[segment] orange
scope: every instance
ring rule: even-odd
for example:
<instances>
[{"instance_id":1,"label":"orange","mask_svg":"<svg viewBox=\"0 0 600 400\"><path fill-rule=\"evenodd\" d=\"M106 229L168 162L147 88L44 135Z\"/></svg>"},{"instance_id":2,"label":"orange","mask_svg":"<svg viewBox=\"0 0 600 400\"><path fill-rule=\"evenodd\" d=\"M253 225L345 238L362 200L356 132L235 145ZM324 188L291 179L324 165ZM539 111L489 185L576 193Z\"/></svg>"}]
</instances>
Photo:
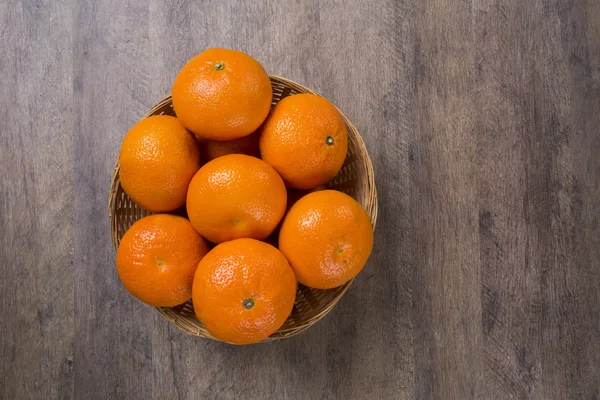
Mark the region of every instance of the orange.
<instances>
[{"instance_id":1,"label":"orange","mask_svg":"<svg viewBox=\"0 0 600 400\"><path fill-rule=\"evenodd\" d=\"M321 185L313 189L308 190L296 189L287 188L287 199L286 212L301 198L309 193L314 191L325 190L325 186ZM264 241L276 247L278 246L279 234L279 229L281 226L281 222L277 227Z\"/></svg>"},{"instance_id":2,"label":"orange","mask_svg":"<svg viewBox=\"0 0 600 400\"><path fill-rule=\"evenodd\" d=\"M299 200L306 195L315 191L327 190L326 189L325 185L321 185L311 189L296 189L288 188L287 193L287 211Z\"/></svg>"},{"instance_id":3,"label":"orange","mask_svg":"<svg viewBox=\"0 0 600 400\"><path fill-rule=\"evenodd\" d=\"M157 214L142 218L132 225L122 238L117 254L116 263L119 276L123 285L133 296L150 305L160 307L172 307L188 301L192 296L192 287L194 274L199 262L209 249L207 243L193 228L189 221L185 218L167 214Z\"/></svg>"},{"instance_id":4,"label":"orange","mask_svg":"<svg viewBox=\"0 0 600 400\"><path fill-rule=\"evenodd\" d=\"M204 165L191 180L187 196L187 210L190 221L199 233L212 242L217 243L244 237L264 239L275 229L285 213L287 197L286 189L283 181L274 169L260 159L240 154L232 154L217 158Z\"/></svg>"},{"instance_id":5,"label":"orange","mask_svg":"<svg viewBox=\"0 0 600 400\"><path fill-rule=\"evenodd\" d=\"M254 133L241 138L225 141L205 140L201 141L201 147L202 161L207 162L219 157L230 154L244 154L256 157L260 156L258 145L258 133Z\"/></svg>"},{"instance_id":6,"label":"orange","mask_svg":"<svg viewBox=\"0 0 600 400\"><path fill-rule=\"evenodd\" d=\"M325 190L311 193L303 197L292 206L282 223L279 239L279 248L288 259L300 283L313 288L326 289L337 287L354 278L363 268L371 252L373 244L373 229L368 215L358 202L344 193L333 190Z\"/></svg>"},{"instance_id":7,"label":"orange","mask_svg":"<svg viewBox=\"0 0 600 400\"><path fill-rule=\"evenodd\" d=\"M333 178L339 171L344 163L348 146L348 136L344 121L340 113L332 104L322 97L311 94L299 94L284 98L275 107L261 128L259 141L260 151L262 159L274 167L283 178L289 188L309 189L325 183Z\"/></svg>"},{"instance_id":8,"label":"orange","mask_svg":"<svg viewBox=\"0 0 600 400\"><path fill-rule=\"evenodd\" d=\"M177 75L172 88L172 99L174 110L184 126L200 137L215 140L230 140L248 135L257 129L265 119L269 111L272 100L272 89L269 76L259 62L243 52L227 49L214 48L206 50L190 60Z\"/></svg>"},{"instance_id":9,"label":"orange","mask_svg":"<svg viewBox=\"0 0 600 400\"><path fill-rule=\"evenodd\" d=\"M121 183L124 190L133 201L145 209L155 212L172 211L184 205L189 182L200 167L200 151L197 141L193 135L185 129L175 117L162 115L145 118L132 127L123 140L119 156L120 170L119 174Z\"/></svg>"},{"instance_id":10,"label":"orange","mask_svg":"<svg viewBox=\"0 0 600 400\"><path fill-rule=\"evenodd\" d=\"M194 278L193 289L193 302L196 315L211 335L220 340L236 344L248 344L260 341L268 337L281 327L291 312L294 304L297 286L293 271L283 254L273 246L253 239L245 238L219 244L200 261Z\"/></svg>"}]
</instances>

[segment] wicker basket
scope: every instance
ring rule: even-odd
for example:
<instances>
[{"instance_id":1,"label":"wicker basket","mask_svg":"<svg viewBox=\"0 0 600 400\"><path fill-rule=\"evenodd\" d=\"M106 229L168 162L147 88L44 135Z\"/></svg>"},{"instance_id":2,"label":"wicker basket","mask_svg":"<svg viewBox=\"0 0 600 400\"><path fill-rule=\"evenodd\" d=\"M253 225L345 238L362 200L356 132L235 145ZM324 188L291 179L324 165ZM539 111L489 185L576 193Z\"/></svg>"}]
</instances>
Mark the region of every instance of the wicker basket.
<instances>
[{"instance_id":1,"label":"wicker basket","mask_svg":"<svg viewBox=\"0 0 600 400\"><path fill-rule=\"evenodd\" d=\"M377 196L372 165L364 144L357 130L344 115L349 137L348 155L342 168L336 177L325 186L339 190L353 196L366 210L375 228L377 213ZM299 285L295 302L292 312L282 327L265 341L289 337L304 331L323 317L332 309L351 285L351 281L337 288L326 290L314 289ZM109 216L111 223L111 232L115 253L124 234L134 222L152 213L135 204L123 191L119 178L119 164L117 159L114 169L109 196ZM209 334L195 315L192 302L172 308L156 308L167 320L184 332L206 338L217 340ZM316 93L294 82L283 78L270 76L273 89L273 105L286 96L298 93ZM143 118L155 115L175 115L170 96L158 102Z\"/></svg>"}]
</instances>

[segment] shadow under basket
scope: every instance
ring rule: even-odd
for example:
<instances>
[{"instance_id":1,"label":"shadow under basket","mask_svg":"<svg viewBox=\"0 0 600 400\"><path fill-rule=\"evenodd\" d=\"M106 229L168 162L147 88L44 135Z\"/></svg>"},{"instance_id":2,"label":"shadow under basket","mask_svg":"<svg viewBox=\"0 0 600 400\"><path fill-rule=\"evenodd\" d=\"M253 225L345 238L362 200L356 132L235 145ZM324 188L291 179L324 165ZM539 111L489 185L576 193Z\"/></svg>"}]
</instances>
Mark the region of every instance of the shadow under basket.
<instances>
[{"instance_id":1,"label":"shadow under basket","mask_svg":"<svg viewBox=\"0 0 600 400\"><path fill-rule=\"evenodd\" d=\"M358 131L342 113L347 127L349 139L348 153L343 167L333 180L326 184L327 188L339 190L355 198L367 212L374 228L377 216L377 198L372 163ZM326 315L334 307L351 285L351 281L337 288L325 290L309 288L299 284L293 310L281 328L264 341L286 338L304 331ZM152 213L135 204L122 189L119 177L119 164L118 159L115 165L110 189L108 210L111 224L112 241L116 252L124 234L136 221ZM215 340L195 316L191 300L182 305L170 308L155 307L157 311L171 323L186 333ZM292 81L280 77L270 76L273 89L273 99L272 106L285 97L300 93L316 93ZM160 101L143 118L155 115L175 115L170 96Z\"/></svg>"}]
</instances>

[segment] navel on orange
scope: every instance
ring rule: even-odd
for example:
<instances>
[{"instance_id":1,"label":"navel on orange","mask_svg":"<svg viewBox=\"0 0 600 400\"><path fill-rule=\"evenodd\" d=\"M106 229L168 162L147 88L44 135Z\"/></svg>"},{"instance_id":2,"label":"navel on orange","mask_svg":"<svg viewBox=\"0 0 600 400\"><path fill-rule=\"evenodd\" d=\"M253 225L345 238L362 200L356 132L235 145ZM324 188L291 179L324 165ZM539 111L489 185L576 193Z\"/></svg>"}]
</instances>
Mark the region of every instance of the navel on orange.
<instances>
[{"instance_id":1,"label":"navel on orange","mask_svg":"<svg viewBox=\"0 0 600 400\"><path fill-rule=\"evenodd\" d=\"M281 327L291 312L294 304L297 284L294 274L283 254L273 246L253 239L238 239L217 245L200 262L195 274L193 286L193 302L196 315L211 335L220 340L236 344L246 344L258 342L268 337Z\"/></svg>"},{"instance_id":2,"label":"navel on orange","mask_svg":"<svg viewBox=\"0 0 600 400\"><path fill-rule=\"evenodd\" d=\"M153 306L164 307L172 307L183 303L191 298L194 273L201 259L209 250L207 242L196 232L188 220L182 217L166 214L156 214L137 220L125 234L122 239L117 253L116 264L119 276L124 287L134 296L144 302Z\"/></svg>"},{"instance_id":3,"label":"navel on orange","mask_svg":"<svg viewBox=\"0 0 600 400\"><path fill-rule=\"evenodd\" d=\"M218 243L244 237L263 239L273 232L285 213L287 197L286 189L283 180L271 166L257 158L239 154L232 154L217 158L204 165L193 178L189 186L186 207L191 222L198 232L211 242Z\"/></svg>"},{"instance_id":4,"label":"navel on orange","mask_svg":"<svg viewBox=\"0 0 600 400\"><path fill-rule=\"evenodd\" d=\"M319 96L311 94L297 94L282 99L273 109L260 130L259 146L262 159L275 168L289 187L301 189L309 189L325 183L333 178L339 171L344 163L348 146L348 135L344 121L338 110L327 100Z\"/></svg>"},{"instance_id":5,"label":"navel on orange","mask_svg":"<svg viewBox=\"0 0 600 400\"><path fill-rule=\"evenodd\" d=\"M120 170L119 174L122 187L127 194L135 203L148 210L155 212L164 212L174 210L184 205L188 186L192 178L200 166L200 151L196 138L182 126L178 120L171 116L158 115L143 119L132 127L123 140L119 156Z\"/></svg>"},{"instance_id":6,"label":"navel on orange","mask_svg":"<svg viewBox=\"0 0 600 400\"><path fill-rule=\"evenodd\" d=\"M363 268L371 252L373 244L373 229L368 215L358 202L344 193L333 190L324 190L311 193L303 197L294 204L288 212L282 224L279 239L279 248L289 261L299 282L307 286L320 289L327 289L340 286L356 276Z\"/></svg>"},{"instance_id":7,"label":"navel on orange","mask_svg":"<svg viewBox=\"0 0 600 400\"><path fill-rule=\"evenodd\" d=\"M230 140L248 135L256 130L266 118L272 101L272 89L269 76L259 62L243 52L228 49L212 48L204 51L189 61L177 75L172 88L172 103L177 116L185 127L200 137L213 140Z\"/></svg>"}]
</instances>

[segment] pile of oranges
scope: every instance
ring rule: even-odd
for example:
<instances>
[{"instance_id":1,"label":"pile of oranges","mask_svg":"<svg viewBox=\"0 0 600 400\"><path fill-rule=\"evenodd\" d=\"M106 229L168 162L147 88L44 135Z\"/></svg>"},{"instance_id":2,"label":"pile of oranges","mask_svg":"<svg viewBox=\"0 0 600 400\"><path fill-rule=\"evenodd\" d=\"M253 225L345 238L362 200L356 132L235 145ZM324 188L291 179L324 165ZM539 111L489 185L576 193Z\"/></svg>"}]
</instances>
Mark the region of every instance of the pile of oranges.
<instances>
[{"instance_id":1,"label":"pile of oranges","mask_svg":"<svg viewBox=\"0 0 600 400\"><path fill-rule=\"evenodd\" d=\"M342 192L324 189L324 185L338 173L344 163L348 146L348 135L343 118L332 104L317 95L299 94L286 97L271 109L273 95L269 76L256 60L242 52L217 48L206 50L189 61L177 75L172 88L172 102L176 116L150 116L133 126L123 140L119 157L121 186L137 205L155 213L136 222L123 236L117 254L117 271L124 286L133 296L154 307L173 307L192 299L195 314L212 336L225 342L245 344L261 341L279 329L291 313L295 300L298 282L311 288L326 289L338 287L355 277L365 265L373 247L373 230L367 213L355 200Z\"/></svg>"}]
</instances>

